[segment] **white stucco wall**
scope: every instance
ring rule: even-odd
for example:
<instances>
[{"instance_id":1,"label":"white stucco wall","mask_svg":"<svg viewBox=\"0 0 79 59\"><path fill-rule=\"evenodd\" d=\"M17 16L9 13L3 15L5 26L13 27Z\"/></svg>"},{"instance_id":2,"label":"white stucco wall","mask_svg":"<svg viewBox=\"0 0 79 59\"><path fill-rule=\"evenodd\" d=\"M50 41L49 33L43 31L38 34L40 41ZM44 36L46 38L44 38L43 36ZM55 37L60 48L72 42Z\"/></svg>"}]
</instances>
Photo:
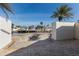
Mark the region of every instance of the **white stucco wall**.
<instances>
[{"instance_id":1,"label":"white stucco wall","mask_svg":"<svg viewBox=\"0 0 79 59\"><path fill-rule=\"evenodd\" d=\"M0 17L0 49L4 47L11 42L11 21L9 20L4 19L6 18Z\"/></svg>"},{"instance_id":2,"label":"white stucco wall","mask_svg":"<svg viewBox=\"0 0 79 59\"><path fill-rule=\"evenodd\" d=\"M79 39L79 23L75 23L75 38L78 39Z\"/></svg>"},{"instance_id":3,"label":"white stucco wall","mask_svg":"<svg viewBox=\"0 0 79 59\"><path fill-rule=\"evenodd\" d=\"M56 39L56 25L55 21L52 25L52 37L55 41Z\"/></svg>"},{"instance_id":4,"label":"white stucco wall","mask_svg":"<svg viewBox=\"0 0 79 59\"><path fill-rule=\"evenodd\" d=\"M75 34L74 29L75 29L74 26L75 23L73 22L55 22L55 26L57 26L53 28L53 35L51 36L56 35L52 38L55 40L60 40L71 39L75 37L75 36L74 32Z\"/></svg>"}]
</instances>

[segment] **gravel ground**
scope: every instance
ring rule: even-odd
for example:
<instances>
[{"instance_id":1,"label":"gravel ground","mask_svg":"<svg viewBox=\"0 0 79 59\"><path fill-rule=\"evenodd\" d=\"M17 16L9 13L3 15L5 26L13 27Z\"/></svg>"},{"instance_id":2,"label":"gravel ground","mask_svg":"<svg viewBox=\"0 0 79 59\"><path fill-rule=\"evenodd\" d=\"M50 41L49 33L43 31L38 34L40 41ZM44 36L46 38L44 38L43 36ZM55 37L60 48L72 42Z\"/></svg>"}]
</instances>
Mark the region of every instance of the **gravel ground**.
<instances>
[{"instance_id":1,"label":"gravel ground","mask_svg":"<svg viewBox=\"0 0 79 59\"><path fill-rule=\"evenodd\" d=\"M68 40L54 41L49 41L48 39L46 40L42 40L35 43L27 47L22 48L12 53L7 55L8 56L79 56L79 40Z\"/></svg>"}]
</instances>

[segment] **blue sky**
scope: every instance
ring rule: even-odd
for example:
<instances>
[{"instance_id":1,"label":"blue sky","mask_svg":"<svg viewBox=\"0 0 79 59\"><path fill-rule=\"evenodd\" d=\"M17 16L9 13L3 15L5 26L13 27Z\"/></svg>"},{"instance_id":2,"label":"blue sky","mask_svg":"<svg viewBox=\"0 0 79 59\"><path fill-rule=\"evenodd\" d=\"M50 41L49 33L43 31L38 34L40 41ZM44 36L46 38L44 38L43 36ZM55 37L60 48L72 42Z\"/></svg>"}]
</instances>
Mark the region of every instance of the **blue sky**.
<instances>
[{"instance_id":1,"label":"blue sky","mask_svg":"<svg viewBox=\"0 0 79 59\"><path fill-rule=\"evenodd\" d=\"M50 24L55 21L57 20L53 18L50 18L50 17L53 13L53 11L55 11L57 7L58 7L65 4L66 3L61 4L63 3L14 3L12 4L11 5L11 6L15 13L15 15L9 14L10 16L10 18L14 24L23 25L27 25L25 26L32 25L36 25L40 23L41 21L45 24ZM65 21L68 21L73 22L71 21L77 22L75 21L79 20L79 4L77 3L72 3L70 4L66 4L73 8L73 10L71 11L74 15L75 16L71 19ZM0 12L1 14L0 15L4 15L1 9Z\"/></svg>"}]
</instances>

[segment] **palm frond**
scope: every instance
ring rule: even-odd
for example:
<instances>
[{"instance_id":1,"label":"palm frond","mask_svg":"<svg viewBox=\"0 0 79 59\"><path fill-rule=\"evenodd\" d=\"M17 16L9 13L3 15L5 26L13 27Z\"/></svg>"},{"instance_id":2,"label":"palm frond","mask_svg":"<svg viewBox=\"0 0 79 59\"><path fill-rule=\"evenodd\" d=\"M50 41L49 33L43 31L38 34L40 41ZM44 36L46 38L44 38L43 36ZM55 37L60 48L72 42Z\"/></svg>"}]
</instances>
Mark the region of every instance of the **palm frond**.
<instances>
[{"instance_id":1,"label":"palm frond","mask_svg":"<svg viewBox=\"0 0 79 59\"><path fill-rule=\"evenodd\" d=\"M73 15L71 11L73 9L67 5L63 5L59 7L59 9L58 7L54 13L53 11L53 15L50 17L54 18L58 18L58 20L63 20L65 18L66 19L67 18L71 18Z\"/></svg>"},{"instance_id":2,"label":"palm frond","mask_svg":"<svg viewBox=\"0 0 79 59\"><path fill-rule=\"evenodd\" d=\"M7 19L8 18L10 17L8 15L4 8L1 8L5 14Z\"/></svg>"},{"instance_id":3,"label":"palm frond","mask_svg":"<svg viewBox=\"0 0 79 59\"><path fill-rule=\"evenodd\" d=\"M0 8L2 9L6 16L6 18L9 18L9 16L7 12L9 12L13 14L14 14L14 13L11 7L10 8L10 4L6 3L0 3Z\"/></svg>"},{"instance_id":4,"label":"palm frond","mask_svg":"<svg viewBox=\"0 0 79 59\"><path fill-rule=\"evenodd\" d=\"M13 13L13 11L11 9L10 4L6 3L0 3L0 7L3 8L9 12Z\"/></svg>"}]
</instances>

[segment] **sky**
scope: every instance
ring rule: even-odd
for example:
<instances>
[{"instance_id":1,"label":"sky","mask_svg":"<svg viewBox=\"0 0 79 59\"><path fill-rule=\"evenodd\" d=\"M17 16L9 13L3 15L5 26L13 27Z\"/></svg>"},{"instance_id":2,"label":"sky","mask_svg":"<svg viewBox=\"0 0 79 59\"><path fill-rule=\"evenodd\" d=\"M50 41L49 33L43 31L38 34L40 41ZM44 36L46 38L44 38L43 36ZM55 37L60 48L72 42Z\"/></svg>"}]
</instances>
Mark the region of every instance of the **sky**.
<instances>
[{"instance_id":1,"label":"sky","mask_svg":"<svg viewBox=\"0 0 79 59\"><path fill-rule=\"evenodd\" d=\"M55 9L62 5L67 5L72 8L72 11L70 11L74 14L73 18L65 20L65 21L72 22L77 22L75 21L79 20L79 3L68 3L70 4L66 3L68 4L62 3L13 3L12 5L11 3L11 8L12 8L15 14L14 15L9 13L9 17L11 18L9 18L14 24L18 25L22 25L26 26L31 25L37 25L41 23L39 22L43 22L45 24L52 24L50 23L54 22L58 20L50 17L53 13L53 12L57 10ZM3 16L4 14L2 10L0 8L0 15Z\"/></svg>"}]
</instances>

